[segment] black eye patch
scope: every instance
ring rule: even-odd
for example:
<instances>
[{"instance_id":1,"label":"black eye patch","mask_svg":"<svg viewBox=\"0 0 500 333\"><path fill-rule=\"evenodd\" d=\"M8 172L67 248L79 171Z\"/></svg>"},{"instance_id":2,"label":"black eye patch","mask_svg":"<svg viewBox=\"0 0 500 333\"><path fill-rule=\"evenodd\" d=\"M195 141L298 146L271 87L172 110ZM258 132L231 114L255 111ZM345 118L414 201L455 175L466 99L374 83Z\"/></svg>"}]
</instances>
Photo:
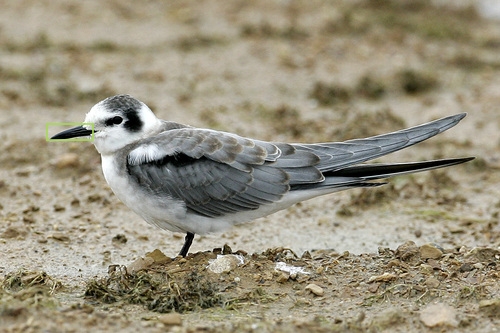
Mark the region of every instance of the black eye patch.
<instances>
[{"instance_id":1,"label":"black eye patch","mask_svg":"<svg viewBox=\"0 0 500 333\"><path fill-rule=\"evenodd\" d=\"M117 125L123 122L123 118L119 116L115 116L115 117L108 119L105 121L105 125L108 126Z\"/></svg>"},{"instance_id":2,"label":"black eye patch","mask_svg":"<svg viewBox=\"0 0 500 333\"><path fill-rule=\"evenodd\" d=\"M136 132L140 131L143 127L143 122L140 118L137 110L135 109L128 109L124 111L127 119L123 126L127 129L132 132Z\"/></svg>"}]
</instances>

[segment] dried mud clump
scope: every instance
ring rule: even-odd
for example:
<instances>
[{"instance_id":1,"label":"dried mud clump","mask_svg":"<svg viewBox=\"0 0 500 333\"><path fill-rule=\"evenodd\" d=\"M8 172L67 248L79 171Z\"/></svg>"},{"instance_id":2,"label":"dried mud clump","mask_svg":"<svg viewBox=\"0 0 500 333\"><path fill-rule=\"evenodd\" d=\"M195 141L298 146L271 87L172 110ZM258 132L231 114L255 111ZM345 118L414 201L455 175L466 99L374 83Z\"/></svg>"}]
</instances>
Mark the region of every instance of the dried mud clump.
<instances>
[{"instance_id":1,"label":"dried mud clump","mask_svg":"<svg viewBox=\"0 0 500 333\"><path fill-rule=\"evenodd\" d=\"M62 286L60 282L57 281L50 277L47 273L43 272L31 271L24 271L22 270L17 272L7 274L3 280L1 284L1 288L5 291L16 292L29 288L34 287L46 289L52 292Z\"/></svg>"},{"instance_id":2,"label":"dried mud clump","mask_svg":"<svg viewBox=\"0 0 500 333\"><path fill-rule=\"evenodd\" d=\"M141 271L130 274L124 269L119 269L110 273L108 277L88 282L85 293L86 299L93 299L105 303L114 303L119 301L131 304L141 304L146 306L149 310L162 313L175 311L181 313L198 309L203 309L221 305L222 301L216 286L196 270L174 277L165 272L145 271Z\"/></svg>"},{"instance_id":3,"label":"dried mud clump","mask_svg":"<svg viewBox=\"0 0 500 333\"><path fill-rule=\"evenodd\" d=\"M407 69L402 71L398 74L400 82L401 88L406 94L413 95L430 91L437 87L438 83L436 78L429 74L416 71L411 69Z\"/></svg>"},{"instance_id":4,"label":"dried mud clump","mask_svg":"<svg viewBox=\"0 0 500 333\"><path fill-rule=\"evenodd\" d=\"M34 271L28 271L20 270L20 271L9 273L1 280L0 287L0 317L5 316L15 317L27 311L28 308L54 308L59 304L54 295L55 291L62 288L62 283L54 279L44 272Z\"/></svg>"},{"instance_id":5,"label":"dried mud clump","mask_svg":"<svg viewBox=\"0 0 500 333\"><path fill-rule=\"evenodd\" d=\"M368 75L364 75L366 76L361 77L357 85L356 90L358 94L366 98L373 99L379 99L385 95L387 89L384 83L381 79L377 79Z\"/></svg>"},{"instance_id":6,"label":"dried mud clump","mask_svg":"<svg viewBox=\"0 0 500 333\"><path fill-rule=\"evenodd\" d=\"M320 105L325 106L331 106L343 102L347 102L351 97L351 93L349 89L345 87L339 85L333 84L329 84L322 82L316 82L311 91L309 97L317 101Z\"/></svg>"}]
</instances>

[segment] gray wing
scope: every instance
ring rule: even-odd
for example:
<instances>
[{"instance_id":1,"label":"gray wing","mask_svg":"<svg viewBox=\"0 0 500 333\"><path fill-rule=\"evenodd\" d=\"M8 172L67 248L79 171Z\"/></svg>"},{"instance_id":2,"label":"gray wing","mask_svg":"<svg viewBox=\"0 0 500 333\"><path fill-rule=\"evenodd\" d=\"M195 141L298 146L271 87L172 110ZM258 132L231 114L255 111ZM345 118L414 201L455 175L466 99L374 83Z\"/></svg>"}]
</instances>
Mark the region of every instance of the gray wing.
<instances>
[{"instance_id":1,"label":"gray wing","mask_svg":"<svg viewBox=\"0 0 500 333\"><path fill-rule=\"evenodd\" d=\"M154 195L182 200L188 210L204 216L215 217L236 212L255 209L264 204L268 204L278 201L290 190L290 186L295 184L320 182L325 178L315 166L320 160L313 152L298 150L288 144L277 144L247 139L228 133L192 128L181 128L164 132L152 138L144 140L128 154L128 172L139 185Z\"/></svg>"},{"instance_id":2,"label":"gray wing","mask_svg":"<svg viewBox=\"0 0 500 333\"><path fill-rule=\"evenodd\" d=\"M412 164L368 166L355 165L410 146L427 139L456 125L466 114L458 114L408 129L364 139L318 144L296 144L272 143L248 139L229 133L193 128L181 128L169 130L151 138L142 140L128 155L128 170L133 179L154 195L182 200L188 210L204 216L215 217L247 210L256 209L262 205L278 201L290 190L303 190L326 188L342 188L374 185L365 181L400 174L425 170L462 163L469 159L446 160Z\"/></svg>"}]
</instances>

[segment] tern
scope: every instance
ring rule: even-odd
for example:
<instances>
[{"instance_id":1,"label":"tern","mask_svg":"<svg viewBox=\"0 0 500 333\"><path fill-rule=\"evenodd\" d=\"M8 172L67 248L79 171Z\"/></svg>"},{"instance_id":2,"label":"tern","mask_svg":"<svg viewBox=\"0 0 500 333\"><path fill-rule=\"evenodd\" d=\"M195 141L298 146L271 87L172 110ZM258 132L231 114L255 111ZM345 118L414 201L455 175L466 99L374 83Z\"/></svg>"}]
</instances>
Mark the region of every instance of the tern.
<instances>
[{"instance_id":1,"label":"tern","mask_svg":"<svg viewBox=\"0 0 500 333\"><path fill-rule=\"evenodd\" d=\"M56 134L52 139L67 139L94 135L94 144L101 156L103 174L111 189L122 202L149 223L163 229L186 234L184 244L179 254L183 257L187 255L195 234L204 234L222 231L234 225L253 220L287 208L296 203L330 193L353 188L378 186L386 183L373 181L394 176L456 165L471 160L475 157L456 158L389 164L376 163L366 164L362 163L405 148L430 138L454 126L465 117L465 113L450 116L414 127L372 137L341 142L313 143L293 143L269 142L248 138L222 131L197 128L170 121L159 120L147 105L129 95L116 95L105 99L94 105L86 115L84 122L94 124L75 127Z\"/></svg>"}]
</instances>

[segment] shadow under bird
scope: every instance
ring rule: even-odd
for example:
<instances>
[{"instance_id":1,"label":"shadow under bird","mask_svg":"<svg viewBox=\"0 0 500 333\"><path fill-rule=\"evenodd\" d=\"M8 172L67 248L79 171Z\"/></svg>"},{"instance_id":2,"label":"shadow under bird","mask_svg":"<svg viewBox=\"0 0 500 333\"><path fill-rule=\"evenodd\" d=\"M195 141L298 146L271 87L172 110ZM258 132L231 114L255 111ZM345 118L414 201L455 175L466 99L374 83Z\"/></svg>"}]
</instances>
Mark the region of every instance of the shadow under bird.
<instances>
[{"instance_id":1,"label":"shadow under bird","mask_svg":"<svg viewBox=\"0 0 500 333\"><path fill-rule=\"evenodd\" d=\"M221 231L233 225L259 218L289 207L294 204L318 196L352 188L380 186L385 183L372 181L393 176L450 166L470 161L475 157L443 159L417 162L386 164L360 164L410 146L430 138L456 125L466 114L457 114L414 127L390 133L367 138L344 141L312 144L269 142L243 137L227 132L196 128L174 122L159 120L145 104L129 95L116 95L98 103L87 113L84 123L94 123L94 145L101 155L103 173L108 184L120 200L149 223L166 230L186 233L185 242L179 254L186 257L195 235ZM91 126L78 126L57 134L51 139L65 139L91 136Z\"/></svg>"}]
</instances>

